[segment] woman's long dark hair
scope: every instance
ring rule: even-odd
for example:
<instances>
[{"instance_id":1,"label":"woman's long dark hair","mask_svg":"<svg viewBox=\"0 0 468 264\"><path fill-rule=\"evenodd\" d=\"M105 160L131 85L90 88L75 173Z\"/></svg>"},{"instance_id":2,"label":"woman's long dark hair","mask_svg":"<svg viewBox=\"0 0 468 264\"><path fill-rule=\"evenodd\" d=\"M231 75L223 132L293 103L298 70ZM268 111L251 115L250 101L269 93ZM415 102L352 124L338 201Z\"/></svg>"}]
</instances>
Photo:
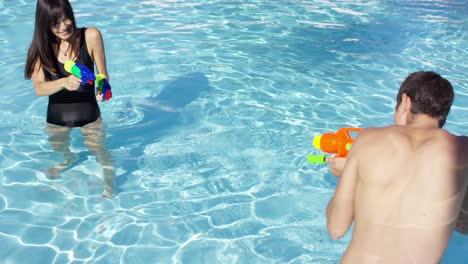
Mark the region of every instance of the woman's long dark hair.
<instances>
[{"instance_id":1,"label":"woman's long dark hair","mask_svg":"<svg viewBox=\"0 0 468 264\"><path fill-rule=\"evenodd\" d=\"M51 30L52 26L56 26L64 18L68 19L72 22L66 29L70 34L69 40L70 44L70 53L78 57L79 55L80 31L77 29L73 10L69 1L67 0L38 0L36 8L35 26L33 39L29 49L25 66L25 78L30 80L38 59L47 77L48 74L56 75L58 66L57 55L60 43Z\"/></svg>"}]
</instances>

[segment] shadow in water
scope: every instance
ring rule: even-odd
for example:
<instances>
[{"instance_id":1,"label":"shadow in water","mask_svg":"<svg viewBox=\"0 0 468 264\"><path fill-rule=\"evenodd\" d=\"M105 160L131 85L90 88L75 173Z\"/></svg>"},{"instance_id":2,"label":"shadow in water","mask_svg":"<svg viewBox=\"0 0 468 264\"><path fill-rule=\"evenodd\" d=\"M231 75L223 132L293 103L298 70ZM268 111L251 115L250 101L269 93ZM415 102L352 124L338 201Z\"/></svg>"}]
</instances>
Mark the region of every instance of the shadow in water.
<instances>
[{"instance_id":1,"label":"shadow in water","mask_svg":"<svg viewBox=\"0 0 468 264\"><path fill-rule=\"evenodd\" d=\"M122 181L126 181L126 176L138 168L137 161L142 154L146 146L159 140L173 131L178 127L184 125L188 125L192 122L181 114L187 105L199 98L209 89L209 84L208 80L204 74L199 72L194 72L182 76L166 84L158 95L141 100L136 99L128 104L124 109L130 109L137 110L143 118L136 124L118 126L113 128L108 131L108 144L109 148L119 150L120 154L116 156L117 162L127 173L118 177L117 186L121 185ZM128 117L128 112L119 114Z\"/></svg>"},{"instance_id":2,"label":"shadow in water","mask_svg":"<svg viewBox=\"0 0 468 264\"><path fill-rule=\"evenodd\" d=\"M167 84L159 94L155 97L149 99L149 100L161 103L171 108L175 109L182 108L201 96L205 92L208 90L209 86L208 80L205 75L199 72L195 72L183 76Z\"/></svg>"},{"instance_id":3,"label":"shadow in water","mask_svg":"<svg viewBox=\"0 0 468 264\"><path fill-rule=\"evenodd\" d=\"M131 134L137 136L138 140L141 140L141 136L145 136L144 140L145 144L165 135L167 131L177 126L182 124L182 120L181 111L189 104L201 96L209 87L208 79L201 73L196 72L182 76L164 86L160 93L153 97L148 98L140 104L140 108L143 112L143 119L138 124L131 126L132 131Z\"/></svg>"}]
</instances>

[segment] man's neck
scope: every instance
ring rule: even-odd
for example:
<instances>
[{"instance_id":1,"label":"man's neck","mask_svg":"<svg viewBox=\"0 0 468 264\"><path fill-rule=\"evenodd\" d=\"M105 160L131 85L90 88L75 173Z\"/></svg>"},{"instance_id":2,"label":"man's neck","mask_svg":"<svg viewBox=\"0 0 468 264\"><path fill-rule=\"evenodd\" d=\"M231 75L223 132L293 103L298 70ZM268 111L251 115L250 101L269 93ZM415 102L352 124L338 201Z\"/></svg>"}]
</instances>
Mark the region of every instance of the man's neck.
<instances>
[{"instance_id":1,"label":"man's neck","mask_svg":"<svg viewBox=\"0 0 468 264\"><path fill-rule=\"evenodd\" d=\"M413 128L421 128L430 129L439 128L439 120L437 119L424 114L415 114L411 118L406 125Z\"/></svg>"}]
</instances>

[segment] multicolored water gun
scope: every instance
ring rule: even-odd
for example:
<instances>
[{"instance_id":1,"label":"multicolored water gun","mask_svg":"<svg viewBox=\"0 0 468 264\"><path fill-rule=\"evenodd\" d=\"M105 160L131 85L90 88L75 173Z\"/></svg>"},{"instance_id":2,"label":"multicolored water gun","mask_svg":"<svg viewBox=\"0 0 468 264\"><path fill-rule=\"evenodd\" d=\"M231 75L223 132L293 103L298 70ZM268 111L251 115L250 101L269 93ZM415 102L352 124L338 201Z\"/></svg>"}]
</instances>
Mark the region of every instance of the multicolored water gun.
<instances>
[{"instance_id":1,"label":"multicolored water gun","mask_svg":"<svg viewBox=\"0 0 468 264\"><path fill-rule=\"evenodd\" d=\"M102 95L103 100L108 100L112 98L112 94L111 87L105 75L103 74L98 74L96 77L96 82L98 86L97 88L98 90Z\"/></svg>"},{"instance_id":2,"label":"multicolored water gun","mask_svg":"<svg viewBox=\"0 0 468 264\"><path fill-rule=\"evenodd\" d=\"M93 85L93 83L96 79L96 78L93 72L85 66L81 64L77 63L72 60L69 60L65 62L64 66L65 70L71 74L82 80L82 85L87 84Z\"/></svg>"},{"instance_id":3,"label":"multicolored water gun","mask_svg":"<svg viewBox=\"0 0 468 264\"><path fill-rule=\"evenodd\" d=\"M65 70L78 78L82 79L82 85L86 84L94 85L93 83L95 80L98 86L97 89L102 95L103 100L108 100L112 98L112 94L111 87L105 75L99 73L96 77L93 72L85 66L81 64L77 63L72 60L68 60L64 65Z\"/></svg>"},{"instance_id":4,"label":"multicolored water gun","mask_svg":"<svg viewBox=\"0 0 468 264\"><path fill-rule=\"evenodd\" d=\"M329 132L321 135L315 136L313 140L313 146L317 149L330 154L336 154L335 157L346 157L349 151L354 140L351 133L358 133L363 129L359 128L341 128L335 133ZM309 163L326 163L326 155L308 155L307 159Z\"/></svg>"}]
</instances>

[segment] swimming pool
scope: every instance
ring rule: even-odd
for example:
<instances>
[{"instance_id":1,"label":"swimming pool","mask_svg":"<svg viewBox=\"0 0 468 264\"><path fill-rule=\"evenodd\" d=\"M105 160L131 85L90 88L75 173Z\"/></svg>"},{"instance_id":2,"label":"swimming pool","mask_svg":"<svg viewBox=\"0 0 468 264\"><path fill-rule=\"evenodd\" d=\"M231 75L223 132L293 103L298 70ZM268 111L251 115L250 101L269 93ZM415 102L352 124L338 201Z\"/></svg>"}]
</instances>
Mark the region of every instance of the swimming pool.
<instances>
[{"instance_id":1,"label":"swimming pool","mask_svg":"<svg viewBox=\"0 0 468 264\"><path fill-rule=\"evenodd\" d=\"M60 161L60 156L52 151L44 131L47 98L36 98L31 82L23 79L23 67L33 28L35 1L0 1L0 72L3 96L0 105L0 258L4 263L337 263L349 241L350 235L335 243L326 234L324 210L337 182L324 167L305 163L305 157L312 152L311 140L315 134L335 130L343 126L381 126L391 123L396 92L403 78L414 70L435 70L454 83L457 97L445 128L456 134L468 134L468 71L467 25L468 9L465 1L259 1L183 1L168 0L150 1L72 1L78 26L99 26L104 36L110 76L115 98L100 105L108 130L108 147L116 158L118 196L112 199L101 198L103 185L99 166L84 146L79 131L73 131L72 149L80 158L80 163L63 173L61 181L48 181L42 169ZM461 263L468 258L468 238L455 233L442 263Z\"/></svg>"}]
</instances>

